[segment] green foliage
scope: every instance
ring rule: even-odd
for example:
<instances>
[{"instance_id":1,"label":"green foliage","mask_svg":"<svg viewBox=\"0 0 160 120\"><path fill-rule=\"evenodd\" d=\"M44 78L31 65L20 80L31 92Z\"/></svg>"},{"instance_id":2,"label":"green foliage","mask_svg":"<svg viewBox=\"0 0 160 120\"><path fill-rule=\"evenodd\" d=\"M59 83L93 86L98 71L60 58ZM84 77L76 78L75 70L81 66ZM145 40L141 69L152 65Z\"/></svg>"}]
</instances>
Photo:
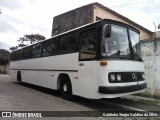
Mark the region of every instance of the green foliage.
<instances>
[{"instance_id":1,"label":"green foliage","mask_svg":"<svg viewBox=\"0 0 160 120\"><path fill-rule=\"evenodd\" d=\"M19 42L18 46L12 47L9 49L13 51L14 50L18 49L19 47L23 47L27 46L27 43L33 44L42 40L46 39L43 35L37 34L27 34L22 37L20 37L17 41Z\"/></svg>"},{"instance_id":2,"label":"green foliage","mask_svg":"<svg viewBox=\"0 0 160 120\"><path fill-rule=\"evenodd\" d=\"M22 43L18 44L18 47L25 47L27 45L25 44Z\"/></svg>"},{"instance_id":3,"label":"green foliage","mask_svg":"<svg viewBox=\"0 0 160 120\"><path fill-rule=\"evenodd\" d=\"M0 49L0 65L3 65L8 63L10 58L10 52L4 49Z\"/></svg>"},{"instance_id":4,"label":"green foliage","mask_svg":"<svg viewBox=\"0 0 160 120\"><path fill-rule=\"evenodd\" d=\"M15 47L11 47L10 50L12 51L17 49L19 47L17 46Z\"/></svg>"},{"instance_id":5,"label":"green foliage","mask_svg":"<svg viewBox=\"0 0 160 120\"><path fill-rule=\"evenodd\" d=\"M20 37L19 40L16 40L22 44L24 44L24 42L30 42L30 44L32 44L40 41L46 39L43 35L37 34L31 34L27 35L24 35L24 37Z\"/></svg>"}]
</instances>

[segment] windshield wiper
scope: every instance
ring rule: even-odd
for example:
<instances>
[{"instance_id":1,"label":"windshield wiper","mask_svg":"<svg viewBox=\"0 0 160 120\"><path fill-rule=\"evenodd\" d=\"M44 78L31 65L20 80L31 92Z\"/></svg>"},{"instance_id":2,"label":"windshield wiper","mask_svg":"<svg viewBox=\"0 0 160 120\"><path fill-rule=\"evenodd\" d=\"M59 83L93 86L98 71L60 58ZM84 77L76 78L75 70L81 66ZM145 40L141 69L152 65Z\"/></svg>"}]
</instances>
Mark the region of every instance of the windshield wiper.
<instances>
[{"instance_id":1,"label":"windshield wiper","mask_svg":"<svg viewBox=\"0 0 160 120\"><path fill-rule=\"evenodd\" d=\"M133 49L131 41L129 39L129 43L130 53L131 56L134 60L134 49Z\"/></svg>"}]
</instances>

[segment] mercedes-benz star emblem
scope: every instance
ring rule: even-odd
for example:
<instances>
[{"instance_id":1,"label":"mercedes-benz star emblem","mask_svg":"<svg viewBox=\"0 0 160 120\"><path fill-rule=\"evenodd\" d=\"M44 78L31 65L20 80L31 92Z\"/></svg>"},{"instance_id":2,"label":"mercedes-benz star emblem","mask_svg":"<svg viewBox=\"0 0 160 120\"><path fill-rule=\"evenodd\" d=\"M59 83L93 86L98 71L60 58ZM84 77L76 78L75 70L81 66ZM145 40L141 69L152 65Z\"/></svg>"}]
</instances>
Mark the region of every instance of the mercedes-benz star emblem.
<instances>
[{"instance_id":1,"label":"mercedes-benz star emblem","mask_svg":"<svg viewBox=\"0 0 160 120\"><path fill-rule=\"evenodd\" d=\"M137 76L136 73L134 73L132 74L132 78L135 82L137 80Z\"/></svg>"}]
</instances>

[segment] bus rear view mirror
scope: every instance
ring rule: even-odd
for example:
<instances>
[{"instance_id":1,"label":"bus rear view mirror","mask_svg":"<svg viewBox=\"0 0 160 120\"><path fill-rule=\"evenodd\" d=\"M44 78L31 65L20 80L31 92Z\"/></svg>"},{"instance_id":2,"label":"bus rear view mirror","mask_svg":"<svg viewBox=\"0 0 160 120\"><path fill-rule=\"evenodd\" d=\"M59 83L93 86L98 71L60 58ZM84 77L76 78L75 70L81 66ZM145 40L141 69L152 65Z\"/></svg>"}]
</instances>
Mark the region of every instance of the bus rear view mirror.
<instances>
[{"instance_id":1,"label":"bus rear view mirror","mask_svg":"<svg viewBox=\"0 0 160 120\"><path fill-rule=\"evenodd\" d=\"M106 39L107 38L111 37L111 25L107 24L109 25L106 25L104 33Z\"/></svg>"}]
</instances>

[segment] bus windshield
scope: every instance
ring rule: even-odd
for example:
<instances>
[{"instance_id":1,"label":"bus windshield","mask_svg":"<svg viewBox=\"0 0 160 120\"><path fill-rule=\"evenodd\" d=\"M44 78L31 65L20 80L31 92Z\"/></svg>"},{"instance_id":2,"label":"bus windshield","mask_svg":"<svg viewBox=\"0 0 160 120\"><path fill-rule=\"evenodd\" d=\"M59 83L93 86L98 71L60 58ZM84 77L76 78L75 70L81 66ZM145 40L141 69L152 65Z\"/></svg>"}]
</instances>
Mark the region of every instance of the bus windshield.
<instances>
[{"instance_id":1,"label":"bus windshield","mask_svg":"<svg viewBox=\"0 0 160 120\"><path fill-rule=\"evenodd\" d=\"M102 56L105 57L114 58L127 59L140 60L141 62L140 53L139 36L139 34L134 31L130 29L128 33L128 28L117 25L111 24L111 29L109 38L108 36L107 38L105 34L106 25L104 25L104 31L102 47Z\"/></svg>"}]
</instances>

